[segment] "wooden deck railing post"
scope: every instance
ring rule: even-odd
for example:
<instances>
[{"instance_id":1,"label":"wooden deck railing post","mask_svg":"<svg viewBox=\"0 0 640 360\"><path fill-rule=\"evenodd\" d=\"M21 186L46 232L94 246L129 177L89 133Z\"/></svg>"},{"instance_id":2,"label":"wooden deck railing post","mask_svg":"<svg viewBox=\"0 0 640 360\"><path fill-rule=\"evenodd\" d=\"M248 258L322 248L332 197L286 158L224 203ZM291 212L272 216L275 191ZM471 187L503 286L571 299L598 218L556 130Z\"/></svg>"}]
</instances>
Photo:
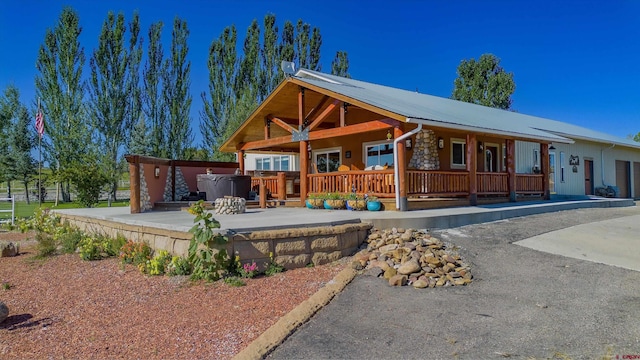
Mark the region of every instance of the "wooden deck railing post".
<instances>
[{"instance_id":1,"label":"wooden deck railing post","mask_svg":"<svg viewBox=\"0 0 640 360\"><path fill-rule=\"evenodd\" d=\"M267 189L265 181L262 177L260 180L259 191L259 205L262 209L266 208L267 196Z\"/></svg>"},{"instance_id":2,"label":"wooden deck railing post","mask_svg":"<svg viewBox=\"0 0 640 360\"><path fill-rule=\"evenodd\" d=\"M509 198L511 202L516 202L516 180L515 157L515 141L508 139L506 140L507 180L508 184Z\"/></svg>"},{"instance_id":3,"label":"wooden deck railing post","mask_svg":"<svg viewBox=\"0 0 640 360\"><path fill-rule=\"evenodd\" d=\"M469 202L471 206L477 205L477 151L476 134L467 134L466 141L467 150L466 153L466 166L469 173Z\"/></svg>"},{"instance_id":4,"label":"wooden deck railing post","mask_svg":"<svg viewBox=\"0 0 640 360\"><path fill-rule=\"evenodd\" d=\"M542 187L543 197L546 201L550 199L550 185L549 180L550 182L549 175L550 171L549 150L549 145L545 143L540 145L541 167L541 172L543 176L542 179Z\"/></svg>"},{"instance_id":5,"label":"wooden deck railing post","mask_svg":"<svg viewBox=\"0 0 640 360\"><path fill-rule=\"evenodd\" d=\"M237 152L237 156L239 165L240 174L243 175L245 174L245 162L244 155L245 157L245 152L244 150L240 150Z\"/></svg>"},{"instance_id":6,"label":"wooden deck railing post","mask_svg":"<svg viewBox=\"0 0 640 360\"><path fill-rule=\"evenodd\" d=\"M306 200L308 193L308 176L309 158L308 141L302 140L299 144L300 168L300 198L301 206L305 206ZM299 129L303 130L304 123L305 119L305 109L304 92L304 88L300 87L298 94L299 120Z\"/></svg>"},{"instance_id":7,"label":"wooden deck railing post","mask_svg":"<svg viewBox=\"0 0 640 360\"><path fill-rule=\"evenodd\" d=\"M130 174L130 212L133 214L140 213L140 175L139 158L136 154L133 158L133 162L129 164Z\"/></svg>"},{"instance_id":8,"label":"wooden deck railing post","mask_svg":"<svg viewBox=\"0 0 640 360\"><path fill-rule=\"evenodd\" d=\"M286 174L283 172L278 172L277 175L277 186L278 200L286 200Z\"/></svg>"}]
</instances>

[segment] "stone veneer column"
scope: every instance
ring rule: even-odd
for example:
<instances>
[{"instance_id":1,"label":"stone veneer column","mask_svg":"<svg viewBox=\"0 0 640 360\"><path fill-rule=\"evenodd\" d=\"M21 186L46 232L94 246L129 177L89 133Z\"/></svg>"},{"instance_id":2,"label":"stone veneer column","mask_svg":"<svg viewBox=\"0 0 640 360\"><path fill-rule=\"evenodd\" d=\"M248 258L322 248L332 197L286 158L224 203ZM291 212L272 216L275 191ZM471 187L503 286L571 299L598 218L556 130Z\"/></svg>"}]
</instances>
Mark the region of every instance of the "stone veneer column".
<instances>
[{"instance_id":1,"label":"stone veneer column","mask_svg":"<svg viewBox=\"0 0 640 360\"><path fill-rule=\"evenodd\" d=\"M176 201L180 201L183 196L189 196L190 192L187 184L183 174L180 167L176 167L176 184L175 189L176 193L175 196ZM171 165L169 166L165 186L163 197L164 201L172 201L172 180L170 175L172 171Z\"/></svg>"},{"instance_id":2,"label":"stone veneer column","mask_svg":"<svg viewBox=\"0 0 640 360\"><path fill-rule=\"evenodd\" d=\"M153 204L151 204L150 197L146 181L144 170L144 165L140 163L140 212L150 211L153 207Z\"/></svg>"},{"instance_id":3,"label":"stone veneer column","mask_svg":"<svg viewBox=\"0 0 640 360\"><path fill-rule=\"evenodd\" d=\"M440 164L437 146L437 139L434 132L431 130L422 130L421 132L417 133L412 157L409 163L409 168L412 168L420 170L440 170Z\"/></svg>"}]
</instances>

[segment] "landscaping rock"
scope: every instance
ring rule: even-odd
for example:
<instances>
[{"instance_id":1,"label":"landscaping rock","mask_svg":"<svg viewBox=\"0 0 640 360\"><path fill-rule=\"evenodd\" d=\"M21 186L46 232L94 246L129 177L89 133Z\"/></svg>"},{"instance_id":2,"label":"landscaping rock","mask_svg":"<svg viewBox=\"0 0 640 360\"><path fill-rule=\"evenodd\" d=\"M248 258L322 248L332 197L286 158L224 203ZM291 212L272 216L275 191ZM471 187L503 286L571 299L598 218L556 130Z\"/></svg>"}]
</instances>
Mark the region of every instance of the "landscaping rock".
<instances>
[{"instance_id":1,"label":"landscaping rock","mask_svg":"<svg viewBox=\"0 0 640 360\"><path fill-rule=\"evenodd\" d=\"M216 199L214 205L214 209L216 214L240 214L245 212L246 208L246 199L239 197L224 196L224 198L220 198Z\"/></svg>"},{"instance_id":2,"label":"landscaping rock","mask_svg":"<svg viewBox=\"0 0 640 360\"><path fill-rule=\"evenodd\" d=\"M415 288L430 288L444 286L462 286L471 283L472 277L469 267L462 260L458 254L448 249L443 242L422 231L411 229L392 228L383 230L373 229L367 240L367 248L354 256L354 260L358 261L366 271L368 275L377 276L382 275L393 286L403 286L410 282Z\"/></svg>"},{"instance_id":3,"label":"landscaping rock","mask_svg":"<svg viewBox=\"0 0 640 360\"><path fill-rule=\"evenodd\" d=\"M7 318L9 314L9 310L7 306L7 305L0 301L0 323L2 323Z\"/></svg>"},{"instance_id":4,"label":"landscaping rock","mask_svg":"<svg viewBox=\"0 0 640 360\"><path fill-rule=\"evenodd\" d=\"M7 242L4 241L0 242L0 257L10 257L17 256L19 253L19 244L15 244L12 242Z\"/></svg>"}]
</instances>

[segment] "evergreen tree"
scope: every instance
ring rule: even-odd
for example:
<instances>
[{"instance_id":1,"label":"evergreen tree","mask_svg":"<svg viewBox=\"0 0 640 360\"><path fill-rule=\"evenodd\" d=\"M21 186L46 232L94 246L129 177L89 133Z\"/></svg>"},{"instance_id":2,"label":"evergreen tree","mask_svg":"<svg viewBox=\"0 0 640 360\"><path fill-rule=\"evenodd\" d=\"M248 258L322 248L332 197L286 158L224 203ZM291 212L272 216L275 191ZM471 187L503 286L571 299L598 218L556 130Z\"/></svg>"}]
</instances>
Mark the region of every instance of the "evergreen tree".
<instances>
[{"instance_id":1,"label":"evergreen tree","mask_svg":"<svg viewBox=\"0 0 640 360\"><path fill-rule=\"evenodd\" d=\"M36 94L41 100L41 106L45 119L45 135L43 142L50 165L58 182L63 182L62 193L63 201L70 201L69 189L72 178L69 171L74 164L79 162L81 148L85 154L92 143L84 103L84 86L82 78L82 71L85 61L84 50L79 41L79 37L82 31L77 13L72 9L66 6L63 10L55 27L46 31L45 38L39 50L36 65L38 72L35 80Z\"/></svg>"},{"instance_id":2,"label":"evergreen tree","mask_svg":"<svg viewBox=\"0 0 640 360\"><path fill-rule=\"evenodd\" d=\"M130 135L130 130L134 122L133 115L140 112L133 108L137 105L134 82L137 78L135 65L137 58L137 54L133 53L127 48L125 19L121 12L116 17L113 12L109 12L103 24L99 39L98 48L94 51L90 60L91 77L89 90L91 102L91 113L93 129L98 132L100 152L104 160L102 164L110 186L109 206L112 200L116 201L116 194L119 180L124 169L120 165L119 158ZM131 33L129 42L134 51L137 43L137 33ZM136 30L139 19L136 13L132 22L131 28Z\"/></svg>"},{"instance_id":3,"label":"evergreen tree","mask_svg":"<svg viewBox=\"0 0 640 360\"><path fill-rule=\"evenodd\" d=\"M128 149L128 154L146 155L150 155L151 149L151 143L149 135L149 129L146 124L144 114L141 114L138 120L135 124L131 132L129 144Z\"/></svg>"},{"instance_id":4,"label":"evergreen tree","mask_svg":"<svg viewBox=\"0 0 640 360\"><path fill-rule=\"evenodd\" d=\"M499 64L501 60L492 54L483 54L477 61L473 58L469 60L463 60L457 68L458 77L454 82L454 87L452 95L453 99L477 104L502 109L510 109L512 102L511 96L515 90L515 83L513 80L513 73L507 73Z\"/></svg>"},{"instance_id":5,"label":"evergreen tree","mask_svg":"<svg viewBox=\"0 0 640 360\"><path fill-rule=\"evenodd\" d=\"M164 72L163 85L164 100L168 110L167 148L169 157L176 159L184 158L184 150L191 145L193 141L190 126L190 118L189 114L192 100L189 89L190 85L190 69L191 63L187 60L188 48L187 39L188 41L189 32L186 21L180 19L176 16L174 23L172 34L171 53L171 58L165 59L165 68L168 69Z\"/></svg>"},{"instance_id":6,"label":"evergreen tree","mask_svg":"<svg viewBox=\"0 0 640 360\"><path fill-rule=\"evenodd\" d=\"M280 49L278 45L278 28L276 24L276 17L272 14L267 14L264 19L263 26L264 26L262 56L261 81L259 82L260 88L259 93L260 97L258 101L262 102L271 91L277 86L281 79L278 75L281 73L280 68Z\"/></svg>"},{"instance_id":7,"label":"evergreen tree","mask_svg":"<svg viewBox=\"0 0 640 360\"><path fill-rule=\"evenodd\" d=\"M164 61L164 55L161 42L162 22L158 22L151 25L148 34L149 38L149 42L147 50L147 61L144 68L143 73L142 109L149 124L151 143L150 155L158 157L168 157L168 152L166 146L165 133L168 128L167 121L167 114L162 89L162 79L165 78L166 67Z\"/></svg>"},{"instance_id":8,"label":"evergreen tree","mask_svg":"<svg viewBox=\"0 0 640 360\"><path fill-rule=\"evenodd\" d=\"M348 72L349 64L346 51L337 51L336 56L332 62L332 69L331 74L339 76L348 78L352 78Z\"/></svg>"},{"instance_id":9,"label":"evergreen tree","mask_svg":"<svg viewBox=\"0 0 640 360\"><path fill-rule=\"evenodd\" d=\"M32 149L36 143L36 135L32 129L31 125L31 121L28 110L24 105L20 104L13 127L10 138L11 154L13 158L12 178L19 181L24 187L27 205L30 201L28 185L37 173L37 165L31 154Z\"/></svg>"}]
</instances>

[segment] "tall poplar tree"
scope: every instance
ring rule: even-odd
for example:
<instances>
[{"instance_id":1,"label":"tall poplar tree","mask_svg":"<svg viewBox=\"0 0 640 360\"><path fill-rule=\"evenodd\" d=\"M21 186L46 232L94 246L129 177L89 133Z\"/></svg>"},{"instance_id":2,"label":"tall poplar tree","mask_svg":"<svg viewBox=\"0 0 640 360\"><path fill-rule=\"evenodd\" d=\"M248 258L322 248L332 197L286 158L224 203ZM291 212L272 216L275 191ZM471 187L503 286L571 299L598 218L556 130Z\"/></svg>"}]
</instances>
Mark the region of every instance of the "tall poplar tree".
<instances>
[{"instance_id":1,"label":"tall poplar tree","mask_svg":"<svg viewBox=\"0 0 640 360\"><path fill-rule=\"evenodd\" d=\"M191 147L193 140L190 125L190 111L192 99L190 92L190 71L191 63L187 60L188 48L188 40L189 32L186 21L176 17L173 24L171 51L171 57L165 60L165 65L166 71L164 72L163 85L164 100L168 110L167 144L169 157L176 159L180 159L185 157L185 149Z\"/></svg>"},{"instance_id":2,"label":"tall poplar tree","mask_svg":"<svg viewBox=\"0 0 640 360\"><path fill-rule=\"evenodd\" d=\"M135 13L130 28L135 31L129 34L130 39L127 44L125 18L121 12L116 16L113 12L109 12L103 24L97 49L93 52L90 62L91 76L89 90L91 102L91 114L93 127L98 134L100 151L103 169L110 185L109 206L112 200L116 201L118 182L124 170L119 159L130 136L130 131L134 123L133 117L138 113L137 88L137 69L135 65L138 58L137 49L139 45L137 33L139 18Z\"/></svg>"},{"instance_id":3,"label":"tall poplar tree","mask_svg":"<svg viewBox=\"0 0 640 360\"><path fill-rule=\"evenodd\" d=\"M163 25L162 21L151 24L148 34L149 42L147 49L147 60L143 70L142 108L147 122L150 129L150 155L158 157L168 157L168 152L166 147L165 132L167 128L167 115L163 93L162 82L165 77L166 67L164 61L164 56L161 39Z\"/></svg>"},{"instance_id":4,"label":"tall poplar tree","mask_svg":"<svg viewBox=\"0 0 640 360\"><path fill-rule=\"evenodd\" d=\"M332 67L331 74L339 76L349 78L351 77L348 72L349 66L349 62L346 51L337 51L336 55L332 63Z\"/></svg>"},{"instance_id":5,"label":"tall poplar tree","mask_svg":"<svg viewBox=\"0 0 640 360\"><path fill-rule=\"evenodd\" d=\"M56 180L63 183L62 196L64 201L70 201L70 183L73 179L69 170L76 164L81 162L81 155L90 152L92 143L84 103L84 84L82 78L82 72L85 61L84 49L79 42L79 37L82 31L77 13L71 7L66 7L62 11L55 27L46 31L44 41L39 48L36 66L38 73L35 79L36 95L41 101L41 106L45 119L45 136L43 140L46 155Z\"/></svg>"},{"instance_id":6,"label":"tall poplar tree","mask_svg":"<svg viewBox=\"0 0 640 360\"><path fill-rule=\"evenodd\" d=\"M455 79L452 97L453 99L501 109L510 109L512 102L511 96L515 90L515 83L513 79L513 73L508 73L499 65L501 60L492 54L483 54L477 61L473 58L469 60L463 60L457 68L458 78Z\"/></svg>"}]
</instances>

